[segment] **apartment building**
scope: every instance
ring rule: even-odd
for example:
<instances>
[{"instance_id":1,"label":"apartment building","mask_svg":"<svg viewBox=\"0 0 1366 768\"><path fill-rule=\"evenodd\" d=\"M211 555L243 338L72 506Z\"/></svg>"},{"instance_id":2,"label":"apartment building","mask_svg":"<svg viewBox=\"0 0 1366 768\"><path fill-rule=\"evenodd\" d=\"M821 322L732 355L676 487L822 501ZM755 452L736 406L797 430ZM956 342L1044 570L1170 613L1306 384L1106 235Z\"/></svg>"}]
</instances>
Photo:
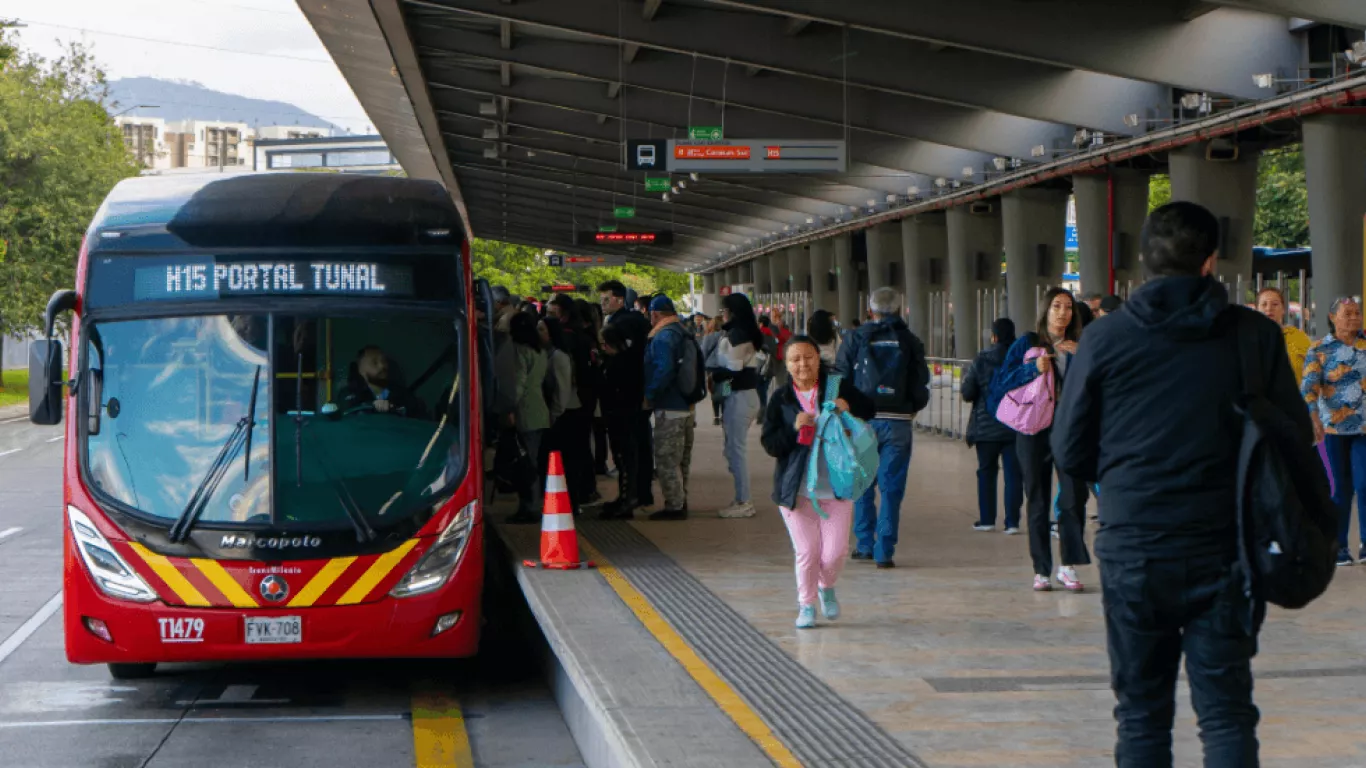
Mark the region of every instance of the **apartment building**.
<instances>
[{"instance_id":1,"label":"apartment building","mask_svg":"<svg viewBox=\"0 0 1366 768\"><path fill-rule=\"evenodd\" d=\"M171 167L171 157L166 141L166 121L160 118L122 115L114 118L114 122L121 130L124 141L144 168L158 169Z\"/></svg>"}]
</instances>

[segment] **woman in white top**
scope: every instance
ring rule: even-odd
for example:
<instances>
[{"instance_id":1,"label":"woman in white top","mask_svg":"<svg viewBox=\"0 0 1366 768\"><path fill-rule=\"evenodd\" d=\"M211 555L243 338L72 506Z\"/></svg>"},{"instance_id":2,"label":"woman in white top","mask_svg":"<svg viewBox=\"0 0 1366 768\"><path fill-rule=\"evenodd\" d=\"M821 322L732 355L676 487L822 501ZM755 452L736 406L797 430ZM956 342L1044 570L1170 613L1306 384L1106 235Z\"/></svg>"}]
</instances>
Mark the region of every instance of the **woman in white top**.
<instances>
[{"instance_id":1,"label":"woman in white top","mask_svg":"<svg viewBox=\"0 0 1366 768\"><path fill-rule=\"evenodd\" d=\"M756 513L751 498L746 452L748 433L758 414L759 404L757 389L759 382L757 353L762 347L762 336L751 304L744 294L733 293L723 299L723 335L706 364L716 387L728 388L722 408L722 423L725 436L724 451L735 486L734 503L718 512L724 518L751 517Z\"/></svg>"},{"instance_id":2,"label":"woman in white top","mask_svg":"<svg viewBox=\"0 0 1366 768\"><path fill-rule=\"evenodd\" d=\"M841 339L835 327L834 316L828 311L821 309L812 313L807 326L807 335L813 339L816 343L820 359L828 368L834 368L841 343Z\"/></svg>"}]
</instances>

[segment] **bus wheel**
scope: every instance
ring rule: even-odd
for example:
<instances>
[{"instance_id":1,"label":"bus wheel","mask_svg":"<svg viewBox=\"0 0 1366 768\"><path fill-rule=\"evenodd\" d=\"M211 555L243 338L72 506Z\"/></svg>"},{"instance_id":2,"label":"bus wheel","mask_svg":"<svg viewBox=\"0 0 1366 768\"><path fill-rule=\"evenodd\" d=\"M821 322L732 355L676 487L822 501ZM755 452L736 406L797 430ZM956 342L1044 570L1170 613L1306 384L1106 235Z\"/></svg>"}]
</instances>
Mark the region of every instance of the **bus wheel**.
<instances>
[{"instance_id":1,"label":"bus wheel","mask_svg":"<svg viewBox=\"0 0 1366 768\"><path fill-rule=\"evenodd\" d=\"M109 663L107 666L111 677L117 680L128 680L146 678L152 676L156 667L156 663Z\"/></svg>"}]
</instances>

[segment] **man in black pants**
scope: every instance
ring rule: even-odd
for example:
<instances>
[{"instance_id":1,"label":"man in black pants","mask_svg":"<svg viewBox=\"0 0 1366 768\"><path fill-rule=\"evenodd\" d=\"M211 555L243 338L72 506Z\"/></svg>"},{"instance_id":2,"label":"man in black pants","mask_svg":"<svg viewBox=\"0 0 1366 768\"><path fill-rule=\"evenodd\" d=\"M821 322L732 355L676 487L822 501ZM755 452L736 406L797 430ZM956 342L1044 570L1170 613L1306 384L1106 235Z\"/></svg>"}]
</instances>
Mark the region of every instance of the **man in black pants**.
<instances>
[{"instance_id":1,"label":"man in black pants","mask_svg":"<svg viewBox=\"0 0 1366 768\"><path fill-rule=\"evenodd\" d=\"M640 434L643 414L648 419L648 413L642 410L644 391L644 352L650 325L644 316L631 310L626 303L626 288L620 281L611 280L597 287L605 317L603 344L610 348L604 370L604 387L602 407L606 419L614 458L618 471L619 494L617 499L603 506L600 519L631 519L640 499L648 498L651 478L642 471L640 456L641 451Z\"/></svg>"},{"instance_id":2,"label":"man in black pants","mask_svg":"<svg viewBox=\"0 0 1366 768\"><path fill-rule=\"evenodd\" d=\"M1053 427L1052 449L1060 468L1079 479L1101 482L1100 530L1094 542L1100 565L1118 734L1115 763L1123 768L1163 768L1172 765L1171 739L1178 674L1183 653L1208 767L1255 768L1259 763L1251 666L1266 605L1244 593L1237 555L1236 484L1241 418L1232 409L1242 389L1236 327L1248 323L1256 329L1259 366L1269 402L1287 415L1308 446L1314 438L1308 412L1299 394L1279 326L1230 301L1226 290L1214 276L1220 225L1210 212L1194 203L1174 202L1154 210L1141 232L1141 258L1152 279L1133 293L1123 307L1086 331L1064 385Z\"/></svg>"}]
</instances>

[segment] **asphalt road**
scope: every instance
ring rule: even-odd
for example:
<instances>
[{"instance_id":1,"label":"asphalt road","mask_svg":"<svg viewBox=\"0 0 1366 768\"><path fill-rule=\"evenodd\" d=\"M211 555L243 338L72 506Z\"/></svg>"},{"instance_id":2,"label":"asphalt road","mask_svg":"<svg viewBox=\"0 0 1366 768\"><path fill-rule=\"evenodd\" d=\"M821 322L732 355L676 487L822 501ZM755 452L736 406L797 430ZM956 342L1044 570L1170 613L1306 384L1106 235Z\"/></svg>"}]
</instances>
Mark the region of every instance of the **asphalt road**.
<instances>
[{"instance_id":1,"label":"asphalt road","mask_svg":"<svg viewBox=\"0 0 1366 768\"><path fill-rule=\"evenodd\" d=\"M443 662L347 662L234 665L162 665L151 680L113 681L103 666L77 666L65 661L60 617L62 496L60 467L64 445L60 428L34 427L25 420L0 417L0 766L7 768L165 768L184 766L237 767L451 766L565 768L583 764L554 701L531 666L489 659Z\"/></svg>"}]
</instances>

